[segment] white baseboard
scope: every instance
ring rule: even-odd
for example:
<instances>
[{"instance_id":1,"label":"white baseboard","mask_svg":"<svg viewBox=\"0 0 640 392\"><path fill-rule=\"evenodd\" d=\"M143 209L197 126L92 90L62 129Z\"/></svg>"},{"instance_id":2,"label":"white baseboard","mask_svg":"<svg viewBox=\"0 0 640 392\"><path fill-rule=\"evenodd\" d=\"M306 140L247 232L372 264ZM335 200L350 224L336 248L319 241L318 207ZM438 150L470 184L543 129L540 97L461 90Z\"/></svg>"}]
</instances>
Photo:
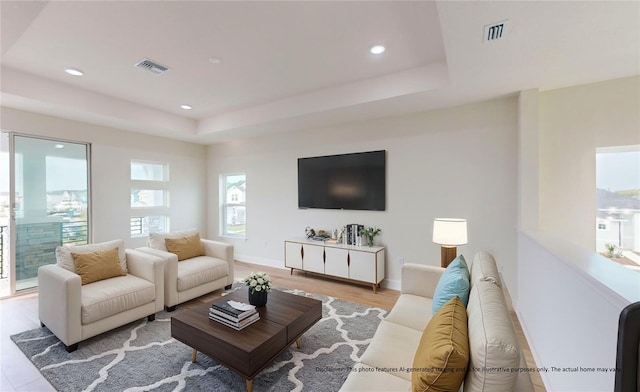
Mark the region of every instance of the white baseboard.
<instances>
[{"instance_id":1,"label":"white baseboard","mask_svg":"<svg viewBox=\"0 0 640 392\"><path fill-rule=\"evenodd\" d=\"M401 290L401 282L398 280L394 280L386 279L381 282L381 287L399 291Z\"/></svg>"},{"instance_id":2,"label":"white baseboard","mask_svg":"<svg viewBox=\"0 0 640 392\"><path fill-rule=\"evenodd\" d=\"M536 367L540 368L546 366L540 359L539 355L537 353L536 348L533 344L533 341L530 337L527 327L521 314L518 310L515 303L513 303L514 310L518 319L520 325L523 333L528 345L534 360L536 363ZM541 378L546 389L551 384L549 379L547 373L543 372L538 372Z\"/></svg>"},{"instance_id":3,"label":"white baseboard","mask_svg":"<svg viewBox=\"0 0 640 392\"><path fill-rule=\"evenodd\" d=\"M255 264L262 265L275 268L285 269L283 260L269 259L260 257L238 254L234 256L235 260Z\"/></svg>"}]
</instances>

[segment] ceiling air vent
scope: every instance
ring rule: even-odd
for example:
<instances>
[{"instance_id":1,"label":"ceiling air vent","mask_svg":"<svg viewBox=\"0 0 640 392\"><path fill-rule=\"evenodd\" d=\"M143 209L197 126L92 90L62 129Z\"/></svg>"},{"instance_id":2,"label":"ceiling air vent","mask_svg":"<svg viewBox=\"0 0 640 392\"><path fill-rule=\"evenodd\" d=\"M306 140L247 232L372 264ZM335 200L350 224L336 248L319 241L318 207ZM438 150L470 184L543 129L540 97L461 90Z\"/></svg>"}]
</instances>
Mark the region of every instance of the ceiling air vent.
<instances>
[{"instance_id":1,"label":"ceiling air vent","mask_svg":"<svg viewBox=\"0 0 640 392\"><path fill-rule=\"evenodd\" d=\"M148 59L143 59L143 60L135 64L136 67L147 70L148 71L154 73L158 75L161 75L168 70L168 68L164 66L152 61Z\"/></svg>"},{"instance_id":2,"label":"ceiling air vent","mask_svg":"<svg viewBox=\"0 0 640 392\"><path fill-rule=\"evenodd\" d=\"M484 34L483 41L488 42L497 40L503 37L505 32L506 27L508 20L503 21L492 24L484 26Z\"/></svg>"}]
</instances>

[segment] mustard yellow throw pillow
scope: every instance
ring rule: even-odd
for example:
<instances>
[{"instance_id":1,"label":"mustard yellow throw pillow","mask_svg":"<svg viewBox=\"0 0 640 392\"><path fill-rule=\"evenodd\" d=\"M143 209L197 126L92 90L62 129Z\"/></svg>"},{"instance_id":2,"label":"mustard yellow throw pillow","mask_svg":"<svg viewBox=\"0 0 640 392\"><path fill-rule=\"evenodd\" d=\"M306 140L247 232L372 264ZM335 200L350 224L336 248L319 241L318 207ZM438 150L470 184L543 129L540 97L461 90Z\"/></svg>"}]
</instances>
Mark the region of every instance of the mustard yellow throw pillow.
<instances>
[{"instance_id":1,"label":"mustard yellow throw pillow","mask_svg":"<svg viewBox=\"0 0 640 392\"><path fill-rule=\"evenodd\" d=\"M121 267L119 259L119 248L83 253L71 253L75 264L76 272L81 276L81 284L84 285L94 282L114 277L126 275Z\"/></svg>"},{"instance_id":2,"label":"mustard yellow throw pillow","mask_svg":"<svg viewBox=\"0 0 640 392\"><path fill-rule=\"evenodd\" d=\"M178 238L165 238L165 244L168 251L177 255L178 257L178 261L180 261L194 257L204 255L204 250L199 234L192 234L194 235L185 236Z\"/></svg>"},{"instance_id":3,"label":"mustard yellow throw pillow","mask_svg":"<svg viewBox=\"0 0 640 392\"><path fill-rule=\"evenodd\" d=\"M454 296L440 308L427 325L424 331L418 348L414 357L412 379L412 392L432 391L445 392L458 391L465 377L470 357L468 335L467 314L464 304L458 296Z\"/></svg>"}]
</instances>

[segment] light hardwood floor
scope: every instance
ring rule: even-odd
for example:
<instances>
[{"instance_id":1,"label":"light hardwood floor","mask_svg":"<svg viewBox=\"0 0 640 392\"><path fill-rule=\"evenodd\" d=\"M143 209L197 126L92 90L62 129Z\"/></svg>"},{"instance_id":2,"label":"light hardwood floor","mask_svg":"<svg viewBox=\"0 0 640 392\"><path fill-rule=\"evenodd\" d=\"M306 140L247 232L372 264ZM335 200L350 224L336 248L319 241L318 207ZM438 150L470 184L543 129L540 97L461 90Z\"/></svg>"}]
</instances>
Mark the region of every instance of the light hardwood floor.
<instances>
[{"instance_id":1,"label":"light hardwood floor","mask_svg":"<svg viewBox=\"0 0 640 392\"><path fill-rule=\"evenodd\" d=\"M0 301L0 392L25 391L35 392L44 391L54 391L50 384L42 377L38 371L11 341L9 336L19 332L39 327L37 304L37 294L29 294ZM276 287L302 290L307 292L323 294L366 305L386 309L391 309L400 295L398 291L382 288L378 289L378 293L374 295L371 286L361 285L328 279L319 276L295 271L292 276L289 269L273 268L241 262L235 262L235 279L248 275L251 271L264 271L270 275ZM536 366L515 313L511 312L529 368ZM221 296L222 290L218 291L193 300L183 305L189 307L204 303L208 303ZM539 376L534 374L532 378L535 388L535 392L544 392L545 388Z\"/></svg>"}]
</instances>

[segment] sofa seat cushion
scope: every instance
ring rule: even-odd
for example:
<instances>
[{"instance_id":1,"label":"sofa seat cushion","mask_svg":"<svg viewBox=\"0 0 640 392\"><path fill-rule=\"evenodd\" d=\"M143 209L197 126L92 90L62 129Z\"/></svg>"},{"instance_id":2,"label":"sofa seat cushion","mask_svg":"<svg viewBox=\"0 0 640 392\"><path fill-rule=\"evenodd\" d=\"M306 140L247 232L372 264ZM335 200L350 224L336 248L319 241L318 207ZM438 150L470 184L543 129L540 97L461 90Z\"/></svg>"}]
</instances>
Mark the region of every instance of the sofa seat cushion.
<instances>
[{"instance_id":1,"label":"sofa seat cushion","mask_svg":"<svg viewBox=\"0 0 640 392\"><path fill-rule=\"evenodd\" d=\"M351 392L352 391L378 391L382 392L397 391L409 391L411 388L411 383L403 378L397 377L388 373L383 371L379 371L375 368L361 363L357 363L352 370L345 382L341 387L341 391Z\"/></svg>"},{"instance_id":2,"label":"sofa seat cushion","mask_svg":"<svg viewBox=\"0 0 640 392\"><path fill-rule=\"evenodd\" d=\"M514 391L519 372L510 372L511 369L518 368L520 361L520 351L519 344L501 288L491 281L476 281L471 291L467 309L470 353L470 370L465 377L464 392L479 391L491 392ZM506 369L506 371L498 371L494 369Z\"/></svg>"},{"instance_id":3,"label":"sofa seat cushion","mask_svg":"<svg viewBox=\"0 0 640 392\"><path fill-rule=\"evenodd\" d=\"M420 296L409 294L402 294L399 298L391 311L385 319L387 321L402 325L422 332L432 317L430 310L432 309L432 299Z\"/></svg>"},{"instance_id":4,"label":"sofa seat cushion","mask_svg":"<svg viewBox=\"0 0 640 392\"><path fill-rule=\"evenodd\" d=\"M200 256L184 260L178 263L177 290L179 292L185 291L194 287L226 277L228 274L228 263L220 259L208 256Z\"/></svg>"},{"instance_id":5,"label":"sofa seat cushion","mask_svg":"<svg viewBox=\"0 0 640 392\"><path fill-rule=\"evenodd\" d=\"M83 326L136 307L141 306L154 301L156 296L155 284L132 275L127 275L95 282L82 286L81 297L81 321Z\"/></svg>"},{"instance_id":6,"label":"sofa seat cushion","mask_svg":"<svg viewBox=\"0 0 640 392\"><path fill-rule=\"evenodd\" d=\"M381 321L371 342L361 359L362 363L372 367L377 368L379 372L384 372L384 369L392 369L388 372L392 375L402 378L410 383L411 381L411 373L405 370L412 368L414 356L423 332L385 320Z\"/></svg>"}]
</instances>

